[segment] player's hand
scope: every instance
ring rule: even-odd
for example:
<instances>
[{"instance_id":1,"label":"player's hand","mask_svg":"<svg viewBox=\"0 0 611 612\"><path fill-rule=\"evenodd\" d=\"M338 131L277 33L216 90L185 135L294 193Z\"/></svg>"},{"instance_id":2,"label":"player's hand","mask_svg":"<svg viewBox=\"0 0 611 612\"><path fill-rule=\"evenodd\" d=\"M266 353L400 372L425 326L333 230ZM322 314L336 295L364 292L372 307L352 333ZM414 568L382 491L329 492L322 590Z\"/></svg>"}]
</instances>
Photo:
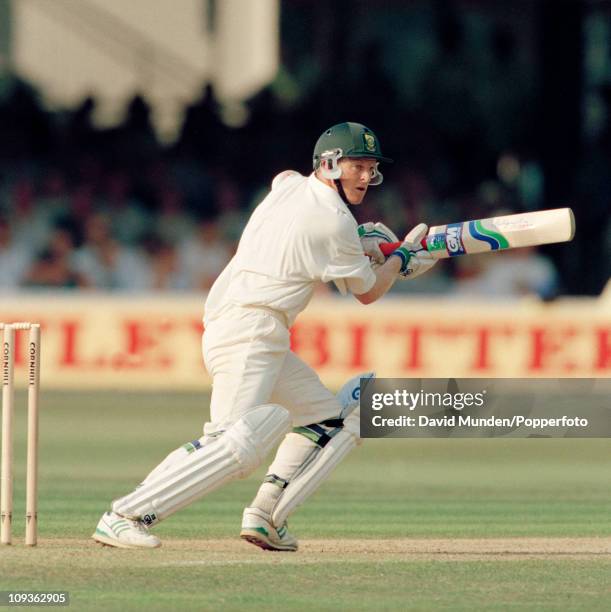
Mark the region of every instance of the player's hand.
<instances>
[{"instance_id":1,"label":"player's hand","mask_svg":"<svg viewBox=\"0 0 611 612\"><path fill-rule=\"evenodd\" d=\"M398 242L399 240L392 230L380 222L368 222L358 226L358 232L364 252L375 264L383 264L386 259L379 246L382 243Z\"/></svg>"},{"instance_id":2,"label":"player's hand","mask_svg":"<svg viewBox=\"0 0 611 612\"><path fill-rule=\"evenodd\" d=\"M399 248L390 255L399 257L402 261L402 265L399 274L401 278L406 279L414 278L430 270L437 261L427 250L422 247L421 242L427 235L428 231L428 225L421 223L412 229L405 237L404 241Z\"/></svg>"}]
</instances>

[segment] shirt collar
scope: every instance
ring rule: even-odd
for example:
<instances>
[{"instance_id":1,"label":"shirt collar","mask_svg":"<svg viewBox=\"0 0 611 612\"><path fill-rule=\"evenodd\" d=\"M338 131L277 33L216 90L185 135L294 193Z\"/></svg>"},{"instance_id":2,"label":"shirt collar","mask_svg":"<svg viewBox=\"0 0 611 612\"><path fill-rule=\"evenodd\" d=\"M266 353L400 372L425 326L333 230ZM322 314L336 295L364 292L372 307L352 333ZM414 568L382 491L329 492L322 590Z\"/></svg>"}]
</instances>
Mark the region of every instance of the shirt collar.
<instances>
[{"instance_id":1,"label":"shirt collar","mask_svg":"<svg viewBox=\"0 0 611 612\"><path fill-rule=\"evenodd\" d=\"M351 214L351 213L348 207L339 195L334 189L317 178L313 171L308 178L309 184L316 196L344 212Z\"/></svg>"}]
</instances>

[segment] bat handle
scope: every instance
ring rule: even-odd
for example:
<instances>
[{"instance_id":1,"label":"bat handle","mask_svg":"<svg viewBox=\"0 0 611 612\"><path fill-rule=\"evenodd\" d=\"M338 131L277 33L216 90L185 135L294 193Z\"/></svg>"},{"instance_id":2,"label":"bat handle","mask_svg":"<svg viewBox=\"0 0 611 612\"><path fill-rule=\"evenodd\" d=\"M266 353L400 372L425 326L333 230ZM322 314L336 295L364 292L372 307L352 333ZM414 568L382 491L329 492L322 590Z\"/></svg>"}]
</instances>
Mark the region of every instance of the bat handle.
<instances>
[{"instance_id":1,"label":"bat handle","mask_svg":"<svg viewBox=\"0 0 611 612\"><path fill-rule=\"evenodd\" d=\"M394 242L390 243L381 243L379 246L383 254L387 257L399 247L403 243L399 242ZM425 237L421 242L422 247L427 250L427 243Z\"/></svg>"}]
</instances>

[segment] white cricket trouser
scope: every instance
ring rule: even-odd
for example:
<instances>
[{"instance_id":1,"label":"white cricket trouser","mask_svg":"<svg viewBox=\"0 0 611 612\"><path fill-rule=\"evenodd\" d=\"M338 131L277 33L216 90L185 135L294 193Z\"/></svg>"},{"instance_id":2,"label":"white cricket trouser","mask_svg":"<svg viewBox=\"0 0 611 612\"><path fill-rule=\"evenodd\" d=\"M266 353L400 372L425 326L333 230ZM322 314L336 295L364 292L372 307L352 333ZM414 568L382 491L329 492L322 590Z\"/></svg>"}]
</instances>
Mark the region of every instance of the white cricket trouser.
<instances>
[{"instance_id":1,"label":"white cricket trouser","mask_svg":"<svg viewBox=\"0 0 611 612\"><path fill-rule=\"evenodd\" d=\"M294 426L302 426L338 417L342 407L336 397L323 385L315 371L290 351L289 332L280 315L264 309L233 307L220 318L208 323L203 336L203 354L206 367L213 379L211 406L211 421L204 426L204 434L211 434L228 428L245 413L261 404L276 403L288 410Z\"/></svg>"}]
</instances>

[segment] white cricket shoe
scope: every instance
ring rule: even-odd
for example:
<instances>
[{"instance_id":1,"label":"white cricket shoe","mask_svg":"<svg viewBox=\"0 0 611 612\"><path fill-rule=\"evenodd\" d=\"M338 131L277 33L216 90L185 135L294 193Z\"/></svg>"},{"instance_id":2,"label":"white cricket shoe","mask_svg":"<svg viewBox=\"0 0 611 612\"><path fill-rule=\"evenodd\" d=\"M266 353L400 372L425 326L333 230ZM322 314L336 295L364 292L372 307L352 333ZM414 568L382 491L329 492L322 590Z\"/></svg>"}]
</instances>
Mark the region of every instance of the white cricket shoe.
<instances>
[{"instance_id":1,"label":"white cricket shoe","mask_svg":"<svg viewBox=\"0 0 611 612\"><path fill-rule=\"evenodd\" d=\"M298 542L296 538L289 533L286 523L279 528L274 527L271 523L269 515L258 508L252 507L244 510L240 537L245 540L265 550L280 551L296 551L298 548Z\"/></svg>"},{"instance_id":2,"label":"white cricket shoe","mask_svg":"<svg viewBox=\"0 0 611 612\"><path fill-rule=\"evenodd\" d=\"M128 519L114 512L110 511L103 514L92 536L94 540L104 545L122 548L156 548L161 546L161 541L155 536L150 534L142 522Z\"/></svg>"}]
</instances>

